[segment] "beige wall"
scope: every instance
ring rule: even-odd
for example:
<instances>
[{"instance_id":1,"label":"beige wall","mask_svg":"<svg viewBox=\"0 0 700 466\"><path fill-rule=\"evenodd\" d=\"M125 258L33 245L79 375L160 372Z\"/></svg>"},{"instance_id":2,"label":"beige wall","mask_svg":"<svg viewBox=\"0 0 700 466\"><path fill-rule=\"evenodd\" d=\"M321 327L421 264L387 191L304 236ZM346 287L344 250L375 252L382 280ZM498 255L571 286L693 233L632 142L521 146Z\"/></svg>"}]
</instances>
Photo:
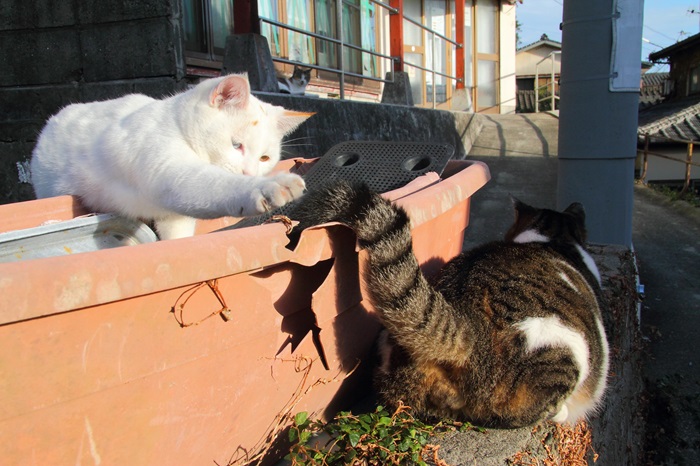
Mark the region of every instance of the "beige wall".
<instances>
[{"instance_id":1,"label":"beige wall","mask_svg":"<svg viewBox=\"0 0 700 466\"><path fill-rule=\"evenodd\" d=\"M539 61L546 57L553 51L560 51L561 49L553 47L544 44L535 48L517 53L516 58L516 74L519 76L534 76L536 65ZM539 65L539 73L550 75L552 70L550 61L546 61ZM555 74L560 74L561 62L560 55L556 57L555 68Z\"/></svg>"}]
</instances>

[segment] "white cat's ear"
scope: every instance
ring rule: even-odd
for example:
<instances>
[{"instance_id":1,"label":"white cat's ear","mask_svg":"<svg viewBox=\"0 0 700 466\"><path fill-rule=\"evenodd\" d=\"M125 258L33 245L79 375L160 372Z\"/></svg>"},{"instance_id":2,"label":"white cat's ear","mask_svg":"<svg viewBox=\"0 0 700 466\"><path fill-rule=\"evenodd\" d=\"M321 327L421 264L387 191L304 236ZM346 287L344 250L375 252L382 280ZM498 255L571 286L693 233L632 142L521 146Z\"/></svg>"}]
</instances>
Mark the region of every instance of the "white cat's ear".
<instances>
[{"instance_id":1,"label":"white cat's ear","mask_svg":"<svg viewBox=\"0 0 700 466\"><path fill-rule=\"evenodd\" d=\"M210 94L210 106L217 108L221 108L225 106L232 106L240 108L246 107L248 103L250 95L250 87L248 81L245 77L237 75L232 75L227 77L218 84Z\"/></svg>"},{"instance_id":2,"label":"white cat's ear","mask_svg":"<svg viewBox=\"0 0 700 466\"><path fill-rule=\"evenodd\" d=\"M289 110L285 109L279 116L277 124L278 128L283 135L290 133L306 120L315 114L315 112L301 112Z\"/></svg>"}]
</instances>

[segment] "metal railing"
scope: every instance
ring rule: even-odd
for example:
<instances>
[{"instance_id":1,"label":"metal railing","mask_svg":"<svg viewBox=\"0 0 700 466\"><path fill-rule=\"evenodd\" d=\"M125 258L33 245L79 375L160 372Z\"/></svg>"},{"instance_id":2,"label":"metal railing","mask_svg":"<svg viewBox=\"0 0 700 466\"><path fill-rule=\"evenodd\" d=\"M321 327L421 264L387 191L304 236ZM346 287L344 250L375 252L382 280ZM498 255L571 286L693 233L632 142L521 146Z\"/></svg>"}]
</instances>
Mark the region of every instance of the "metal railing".
<instances>
[{"instance_id":1,"label":"metal railing","mask_svg":"<svg viewBox=\"0 0 700 466\"><path fill-rule=\"evenodd\" d=\"M338 47L338 68L308 63L303 63L304 66L314 69L339 74L339 99L345 99L345 76L355 77L383 83L392 83L394 79L386 79L348 71L344 61L344 49L347 48L379 58L391 61L391 65L386 69L393 70L395 62L402 61L406 65L432 74L433 109L436 104L436 85L435 76L441 76L459 82L463 81L455 76L440 72L435 69L436 47L437 38L461 49L461 44L425 26L418 21L404 15L403 20L413 24L431 35L432 53L432 67L428 68L403 61L401 57L395 57L380 53L343 41L343 17L342 8L343 0L336 0L336 29L338 38L316 33L265 17L259 17L261 31L265 24L297 33L319 40L326 41ZM399 14L398 10L378 0L369 0L370 2L387 10L391 14ZM293 65L302 63L284 58L273 56L273 61Z\"/></svg>"},{"instance_id":2,"label":"metal railing","mask_svg":"<svg viewBox=\"0 0 700 466\"><path fill-rule=\"evenodd\" d=\"M351 76L381 82L392 82L394 81L352 72L345 70L342 49L345 47L385 59L393 61L398 59L397 58L376 52L351 44L345 43L342 39L338 39L298 28L285 23L279 22L268 18L260 17L260 22L268 24L317 39L326 41L338 45L340 50L339 56L340 68L334 68L313 64L303 63L304 66L315 69L339 74L339 88L340 98L344 100L344 92L345 76ZM301 63L280 57L272 56L273 61L289 64L299 64ZM342 19L338 21L342 26ZM339 35L342 37L342 30Z\"/></svg>"},{"instance_id":3,"label":"metal railing","mask_svg":"<svg viewBox=\"0 0 700 466\"><path fill-rule=\"evenodd\" d=\"M561 51L553 51L547 56L540 60L535 66L535 112L539 112L540 102L548 100L551 100L551 109L552 111L556 110L556 102L560 97L555 93L556 77L555 69L556 64L555 55L561 55ZM551 60L550 82L540 86L539 83L539 66L547 60ZM545 95L540 99L540 89L547 89L550 85L551 87L550 95Z\"/></svg>"},{"instance_id":4,"label":"metal railing","mask_svg":"<svg viewBox=\"0 0 700 466\"><path fill-rule=\"evenodd\" d=\"M683 140L668 137L658 136L652 136L656 139L661 139L670 142L674 142L683 144L687 144L686 157L685 161L675 158L665 154L655 153L649 151L649 145L651 137L649 134L644 134L644 149L642 150L638 149L638 152L643 152L643 158L642 171L640 175L642 182L646 184L646 180L648 168L648 156L650 155L672 161L685 164L685 168L684 185L680 195L685 193L689 189L691 180L691 166L700 167L700 163L692 162L694 143L693 141Z\"/></svg>"}]
</instances>

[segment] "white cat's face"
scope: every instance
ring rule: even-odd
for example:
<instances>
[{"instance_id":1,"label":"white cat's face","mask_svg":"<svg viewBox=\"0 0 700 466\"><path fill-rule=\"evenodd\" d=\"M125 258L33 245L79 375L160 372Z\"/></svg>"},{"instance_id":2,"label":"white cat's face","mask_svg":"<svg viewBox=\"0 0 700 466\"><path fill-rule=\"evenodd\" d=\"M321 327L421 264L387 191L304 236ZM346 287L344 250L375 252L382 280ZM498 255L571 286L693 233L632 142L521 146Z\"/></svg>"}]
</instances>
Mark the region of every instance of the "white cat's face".
<instances>
[{"instance_id":1,"label":"white cat's face","mask_svg":"<svg viewBox=\"0 0 700 466\"><path fill-rule=\"evenodd\" d=\"M211 80L218 83L210 92L207 98L210 109L206 117L208 121L202 122L203 135L198 138L207 146L206 150L212 164L222 167L234 173L256 176L264 175L271 171L281 158L281 145L283 137L312 115L312 113L295 112L263 102L251 95L247 78L239 75L231 75L218 80Z\"/></svg>"},{"instance_id":2,"label":"white cat's face","mask_svg":"<svg viewBox=\"0 0 700 466\"><path fill-rule=\"evenodd\" d=\"M215 164L219 164L231 171L247 175L260 176L269 172L279 162L281 155L281 142L283 135L276 128L278 115L277 108L262 102L250 96L247 108L241 109L229 118L230 130L228 136L230 140L230 148L223 156L221 162L214 161Z\"/></svg>"}]
</instances>

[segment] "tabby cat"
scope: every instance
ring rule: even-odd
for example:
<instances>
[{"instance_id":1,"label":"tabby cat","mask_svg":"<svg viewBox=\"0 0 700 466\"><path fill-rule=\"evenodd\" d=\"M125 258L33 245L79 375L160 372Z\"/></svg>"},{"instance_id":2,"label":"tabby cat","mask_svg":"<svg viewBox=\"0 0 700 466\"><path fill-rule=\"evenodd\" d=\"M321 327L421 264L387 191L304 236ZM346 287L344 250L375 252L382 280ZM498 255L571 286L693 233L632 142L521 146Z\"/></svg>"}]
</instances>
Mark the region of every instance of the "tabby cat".
<instances>
[{"instance_id":1,"label":"tabby cat","mask_svg":"<svg viewBox=\"0 0 700 466\"><path fill-rule=\"evenodd\" d=\"M608 347L601 317L601 285L599 272L583 245L586 239L584 207L576 202L562 212L534 208L514 199L516 219L503 241L490 243L459 255L444 266L436 278L430 282L423 276L413 252L409 218L405 212L363 186L340 182L305 194L289 216L300 221L299 229L330 221L344 222L355 229L360 246L368 251L369 263L363 274L370 300L385 327L379 341L380 362L375 374L375 385L382 404L392 407L400 401L412 407L416 415L427 420L446 418L465 420L484 426L510 428L525 426L547 419L562 423L574 422L591 414L600 404L607 383Z\"/></svg>"}]
</instances>

